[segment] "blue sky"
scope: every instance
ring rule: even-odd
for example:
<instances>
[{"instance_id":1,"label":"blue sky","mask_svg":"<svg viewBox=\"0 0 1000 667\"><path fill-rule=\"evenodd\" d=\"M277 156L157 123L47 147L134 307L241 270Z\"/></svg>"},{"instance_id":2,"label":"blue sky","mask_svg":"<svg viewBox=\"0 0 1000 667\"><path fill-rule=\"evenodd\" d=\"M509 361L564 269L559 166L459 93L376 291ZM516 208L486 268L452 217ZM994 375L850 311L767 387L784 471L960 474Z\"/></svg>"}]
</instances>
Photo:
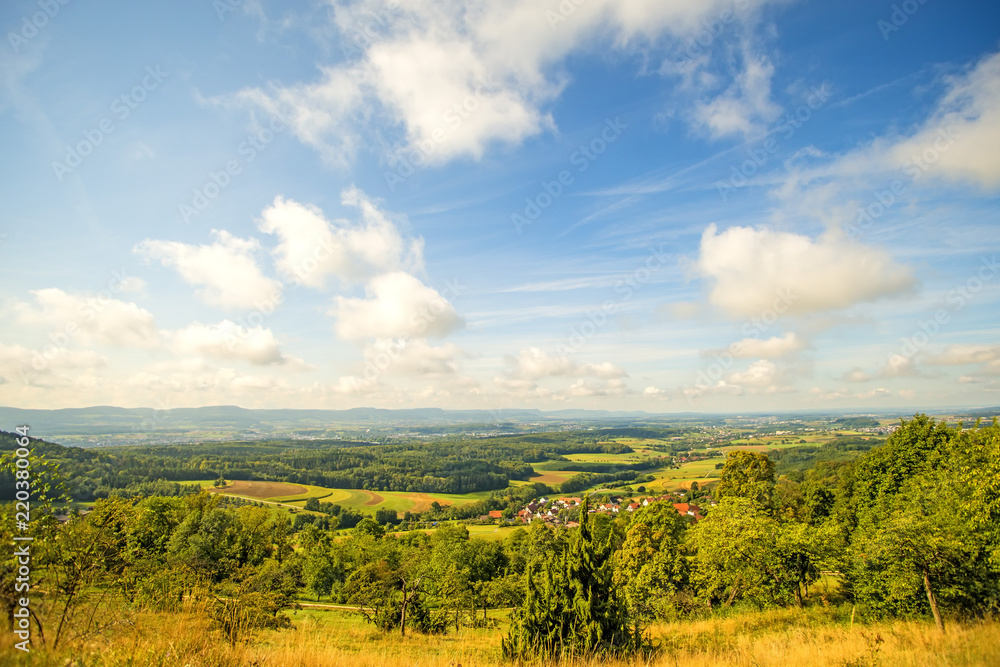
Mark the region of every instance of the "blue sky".
<instances>
[{"instance_id":1,"label":"blue sky","mask_svg":"<svg viewBox=\"0 0 1000 667\"><path fill-rule=\"evenodd\" d=\"M1000 399L1000 266L1000 7L987 1L815 2L784 0L554 0L276 3L258 0L134 4L17 0L0 8L0 140L6 159L0 162L0 301L0 404L39 409L109 404L166 408L221 404L261 407L592 408L662 412L909 408L996 405Z\"/></svg>"}]
</instances>

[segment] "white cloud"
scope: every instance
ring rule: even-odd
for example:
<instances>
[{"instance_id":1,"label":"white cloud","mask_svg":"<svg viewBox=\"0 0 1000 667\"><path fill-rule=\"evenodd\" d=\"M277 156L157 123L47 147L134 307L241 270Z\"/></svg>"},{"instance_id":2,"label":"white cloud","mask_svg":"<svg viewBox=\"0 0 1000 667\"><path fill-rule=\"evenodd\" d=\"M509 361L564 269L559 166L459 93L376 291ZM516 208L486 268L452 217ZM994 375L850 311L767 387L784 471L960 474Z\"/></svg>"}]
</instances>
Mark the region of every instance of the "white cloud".
<instances>
[{"instance_id":1,"label":"white cloud","mask_svg":"<svg viewBox=\"0 0 1000 667\"><path fill-rule=\"evenodd\" d=\"M30 349L20 345L7 345L0 342L0 385L30 385L45 386L55 384L72 384L79 376L80 372L89 372L107 365L107 359L93 351L85 350L77 350L52 346L39 350ZM76 377L65 376L65 372L73 372Z\"/></svg>"},{"instance_id":2,"label":"white cloud","mask_svg":"<svg viewBox=\"0 0 1000 667\"><path fill-rule=\"evenodd\" d=\"M761 359L752 363L747 370L734 372L727 378L728 384L744 387L749 387L752 393L781 393L794 391L793 387L784 383L784 373L772 362L766 359Z\"/></svg>"},{"instance_id":3,"label":"white cloud","mask_svg":"<svg viewBox=\"0 0 1000 667\"><path fill-rule=\"evenodd\" d=\"M839 400L846 398L851 395L845 390L826 390L819 387L813 387L809 390L809 394L816 398L824 401Z\"/></svg>"},{"instance_id":4,"label":"white cloud","mask_svg":"<svg viewBox=\"0 0 1000 667\"><path fill-rule=\"evenodd\" d=\"M765 127L780 115L781 109L771 99L771 84L774 68L766 57L752 55L748 49L744 49L744 69L725 92L711 101L698 103L690 114L692 123L705 131L713 138L721 138L734 135L749 137L763 133Z\"/></svg>"},{"instance_id":5,"label":"white cloud","mask_svg":"<svg viewBox=\"0 0 1000 667\"><path fill-rule=\"evenodd\" d=\"M860 392L855 394L855 398L864 399L884 398L892 395L892 392L887 389L879 387L866 392Z\"/></svg>"},{"instance_id":6,"label":"white cloud","mask_svg":"<svg viewBox=\"0 0 1000 667\"><path fill-rule=\"evenodd\" d=\"M564 391L568 397L621 396L631 393L627 385L620 379L609 379L602 383L596 383L580 378Z\"/></svg>"},{"instance_id":7,"label":"white cloud","mask_svg":"<svg viewBox=\"0 0 1000 667\"><path fill-rule=\"evenodd\" d=\"M760 316L767 311L791 314L802 314L847 308L853 304L898 294L911 288L915 281L909 270L897 264L883 251L828 236L813 239L799 234L746 227L732 227L720 233L713 223L705 231L702 237L697 267L701 274L712 281L709 300L733 318Z\"/></svg>"},{"instance_id":8,"label":"white cloud","mask_svg":"<svg viewBox=\"0 0 1000 667\"><path fill-rule=\"evenodd\" d=\"M859 383L867 382L871 380L871 376L860 367L854 367L852 370L844 373L843 378L845 381Z\"/></svg>"},{"instance_id":9,"label":"white cloud","mask_svg":"<svg viewBox=\"0 0 1000 667\"><path fill-rule=\"evenodd\" d=\"M94 342L119 347L155 348L161 344L152 314L135 304L121 301L104 294L93 296L78 294L69 294L58 288L47 288L30 292L35 300L35 305L19 302L15 303L14 310L20 324L52 326L56 335L67 342L78 336L85 342Z\"/></svg>"},{"instance_id":10,"label":"white cloud","mask_svg":"<svg viewBox=\"0 0 1000 667\"><path fill-rule=\"evenodd\" d=\"M240 360L257 365L292 365L303 368L305 363L281 353L279 344L270 329L257 326L247 328L226 319L219 323L206 325L196 322L172 334L172 350L179 355L196 354L218 359Z\"/></svg>"},{"instance_id":11,"label":"white cloud","mask_svg":"<svg viewBox=\"0 0 1000 667\"><path fill-rule=\"evenodd\" d=\"M365 347L366 372L370 374L374 372L424 376L453 376L459 371L458 360L464 354L459 347L451 343L435 347L425 339L399 340L378 340Z\"/></svg>"},{"instance_id":12,"label":"white cloud","mask_svg":"<svg viewBox=\"0 0 1000 667\"><path fill-rule=\"evenodd\" d=\"M412 271L423 269L423 239L405 240L397 227L377 205L355 188L349 188L342 193L342 203L359 208L361 220L355 224L345 220L329 221L318 208L277 197L272 205L264 210L258 224L260 231L278 236L279 244L273 251L278 270L295 282L315 288L323 288L327 277L332 275L344 282L364 281L377 274L400 270Z\"/></svg>"},{"instance_id":13,"label":"white cloud","mask_svg":"<svg viewBox=\"0 0 1000 667\"><path fill-rule=\"evenodd\" d=\"M958 344L949 346L942 354L928 356L925 363L937 365L960 365L984 363L1000 359L1000 345L967 345Z\"/></svg>"},{"instance_id":14,"label":"white cloud","mask_svg":"<svg viewBox=\"0 0 1000 667\"><path fill-rule=\"evenodd\" d=\"M919 374L912 359L900 354L892 354L888 359L886 364L881 372L882 377L890 378L897 377L912 377Z\"/></svg>"},{"instance_id":15,"label":"white cloud","mask_svg":"<svg viewBox=\"0 0 1000 667\"><path fill-rule=\"evenodd\" d=\"M238 101L287 118L298 138L319 150L330 163L348 161L359 143L360 125L379 113L401 128L403 146L423 162L443 162L461 156L479 158L491 143L516 144L554 125L543 106L558 95L567 81L559 66L571 52L585 50L636 51L664 39L689 39L705 29L703 24L733 10L731 0L709 0L695 4L684 0L590 0L586 2L540 3L535 0L513 0L501 4L484 0L414 0L404 3L389 17L381 0L363 0L356 2L331 2L342 42L350 43L360 26L372 25L372 15L384 16L375 32L370 31L359 56L336 66L324 67L315 83L248 89L236 95ZM770 71L767 62L751 61L734 90L726 94L710 115L713 131L726 134L739 125L737 114L754 120L772 112L761 94L769 88ZM771 0L754 0L730 15L738 23L755 20L753 10Z\"/></svg>"},{"instance_id":16,"label":"white cloud","mask_svg":"<svg viewBox=\"0 0 1000 667\"><path fill-rule=\"evenodd\" d=\"M533 381L548 377L581 377L588 376L603 379L615 379L628 376L621 368L608 362L597 364L580 364L564 356L553 356L538 348L532 347L521 350L516 358L507 358L508 363L513 365L512 376L519 379Z\"/></svg>"},{"instance_id":17,"label":"white cloud","mask_svg":"<svg viewBox=\"0 0 1000 667\"><path fill-rule=\"evenodd\" d=\"M235 97L235 101L264 110L270 116L288 124L300 140L318 150L324 161L331 165L344 166L353 159L357 148L357 136L355 132L344 131L347 123L365 119L358 107L364 98L362 88L364 72L357 68L320 67L321 77L318 82L310 84L296 84L288 87L270 86L268 92L258 88L241 90Z\"/></svg>"},{"instance_id":18,"label":"white cloud","mask_svg":"<svg viewBox=\"0 0 1000 667\"><path fill-rule=\"evenodd\" d=\"M881 214L869 213L867 218L859 216L860 209L867 208L871 211L885 210L883 203L872 198L872 182L876 178L888 185L896 181L903 187L888 201L897 202L902 198L918 195L910 184L920 185L938 180L971 184L993 192L1000 186L1000 52L983 58L965 74L951 77L944 81L947 91L927 118L909 133L887 134L855 150L823 159L815 149L806 149L811 158L792 168L788 177L774 192L795 215L819 216L833 229L845 227L852 232L861 233Z\"/></svg>"},{"instance_id":19,"label":"white cloud","mask_svg":"<svg viewBox=\"0 0 1000 667\"><path fill-rule=\"evenodd\" d=\"M933 115L921 129L911 136L885 149L887 157L892 163L918 165L914 155L929 167L928 173L946 179L973 183L987 189L1000 188L1000 52L984 57L968 74L951 78L949 89ZM947 146L947 140L953 140L953 144Z\"/></svg>"},{"instance_id":20,"label":"white cloud","mask_svg":"<svg viewBox=\"0 0 1000 667\"><path fill-rule=\"evenodd\" d=\"M196 286L198 296L207 304L229 309L255 307L262 303L275 303L281 300L281 283L263 275L254 256L260 251L260 243L254 239L240 239L223 230L211 230L215 241L209 245L192 245L176 242L146 239L132 250L147 259L158 260L165 266L174 268L188 284Z\"/></svg>"},{"instance_id":21,"label":"white cloud","mask_svg":"<svg viewBox=\"0 0 1000 667\"><path fill-rule=\"evenodd\" d=\"M728 350L737 358L755 358L774 359L791 354L802 349L805 344L794 332L789 332L780 337L772 337L767 339L745 338L730 345Z\"/></svg>"},{"instance_id":22,"label":"white cloud","mask_svg":"<svg viewBox=\"0 0 1000 667\"><path fill-rule=\"evenodd\" d=\"M338 380L331 388L332 393L339 395L369 395L379 391L379 386L376 380L369 380L356 376L342 376Z\"/></svg>"},{"instance_id":23,"label":"white cloud","mask_svg":"<svg viewBox=\"0 0 1000 667\"><path fill-rule=\"evenodd\" d=\"M217 401L222 397L230 401L243 397L256 397L262 394L273 397L290 389L286 383L271 375L243 373L232 368L215 366L202 359L181 359L154 363L129 376L124 383L133 391L155 396L164 404L172 406L203 405L210 401Z\"/></svg>"},{"instance_id":24,"label":"white cloud","mask_svg":"<svg viewBox=\"0 0 1000 667\"><path fill-rule=\"evenodd\" d=\"M345 340L360 341L371 339L442 337L464 326L464 322L450 303L435 290L407 273L397 271L377 276L366 285L366 298L348 298L337 295L332 313L337 319L336 329L339 336Z\"/></svg>"},{"instance_id":25,"label":"white cloud","mask_svg":"<svg viewBox=\"0 0 1000 667\"><path fill-rule=\"evenodd\" d=\"M682 393L689 399L694 399L706 395L739 395L743 394L743 389L741 386L732 384L721 378L717 383L710 385L696 385L686 386L682 388Z\"/></svg>"}]
</instances>

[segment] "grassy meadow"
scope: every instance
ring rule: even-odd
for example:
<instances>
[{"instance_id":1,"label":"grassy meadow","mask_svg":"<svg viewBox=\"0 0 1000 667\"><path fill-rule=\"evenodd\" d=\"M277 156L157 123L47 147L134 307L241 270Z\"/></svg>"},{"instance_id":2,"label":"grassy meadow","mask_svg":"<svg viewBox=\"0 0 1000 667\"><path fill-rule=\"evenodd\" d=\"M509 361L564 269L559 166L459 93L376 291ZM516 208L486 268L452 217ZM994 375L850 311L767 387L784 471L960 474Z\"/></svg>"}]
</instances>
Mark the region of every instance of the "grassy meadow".
<instances>
[{"instance_id":1,"label":"grassy meadow","mask_svg":"<svg viewBox=\"0 0 1000 667\"><path fill-rule=\"evenodd\" d=\"M459 506L489 497L490 491L462 494L374 491L358 489L333 489L318 486L258 481L229 481L227 486L216 488L213 481L200 480L180 483L185 484L198 484L212 492L240 498L285 506L291 509L302 510L309 499L313 498L365 513L372 513L381 508L393 509L401 514L406 511L422 512L430 509L432 502L436 501L443 506L452 505Z\"/></svg>"},{"instance_id":2,"label":"grassy meadow","mask_svg":"<svg viewBox=\"0 0 1000 667\"><path fill-rule=\"evenodd\" d=\"M354 667L468 667L503 664L499 657L500 635L505 632L505 612L490 612L500 628L453 630L444 635L382 633L366 623L356 612L340 609L304 608L291 611L292 629L266 631L230 646L198 608L179 614L138 614L101 635L56 650L37 648L27 655L14 649L9 638L0 649L0 664L20 664L35 667L329 667L347 665ZM902 621L867 623L851 618L851 607L815 607L811 608L732 612L729 616L654 625L646 631L654 650L647 658L629 663L564 661L565 667L644 665L651 667L798 667L806 664L812 667L968 667L1000 664L1000 621L984 621L961 625L950 623L943 634L930 621Z\"/></svg>"}]
</instances>

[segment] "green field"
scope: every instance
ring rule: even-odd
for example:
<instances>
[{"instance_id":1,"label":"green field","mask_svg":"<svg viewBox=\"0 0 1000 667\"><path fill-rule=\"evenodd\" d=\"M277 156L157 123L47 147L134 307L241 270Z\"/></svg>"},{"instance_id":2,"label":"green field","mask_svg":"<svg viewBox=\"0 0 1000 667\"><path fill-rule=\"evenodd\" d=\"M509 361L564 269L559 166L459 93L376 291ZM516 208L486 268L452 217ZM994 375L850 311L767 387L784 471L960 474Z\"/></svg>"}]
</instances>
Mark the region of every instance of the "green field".
<instances>
[{"instance_id":1,"label":"green field","mask_svg":"<svg viewBox=\"0 0 1000 667\"><path fill-rule=\"evenodd\" d=\"M314 498L368 514L383 508L395 510L401 515L406 512L423 512L429 510L432 502L436 501L442 505L460 506L489 497L492 492L488 491L466 494L443 494L352 489L336 489L300 484L307 491L295 495L257 496L271 503L279 503L297 508L302 511L307 500ZM716 465L725 459L714 458L687 463L676 469L662 469L648 472L656 480L642 483L650 493L664 493L689 488L694 481L704 484L718 479L719 475ZM813 433L736 439L716 449L724 453L741 449L761 450L768 449L785 449L803 446L819 446L836 439L834 432ZM662 454L647 447L652 444L663 444L657 440L639 440L632 438L617 438L615 442L632 446L634 452L619 454L597 453L568 454L564 459L580 463L630 464ZM529 481L511 481L511 487L540 482L556 487L581 471L551 469L566 465L566 460L540 462L532 465L536 473ZM184 483L197 484L205 488L212 488L215 480L198 480ZM493 527L477 527L477 533L488 534ZM836 431L845 436L865 435L850 431ZM588 490L596 490L601 485L595 485ZM248 497L246 493L240 493L239 497ZM571 495L579 496L583 491Z\"/></svg>"},{"instance_id":2,"label":"green field","mask_svg":"<svg viewBox=\"0 0 1000 667\"><path fill-rule=\"evenodd\" d=\"M319 486L296 484L307 489L305 493L290 495L279 495L255 494L252 487L273 484L268 482L241 482L240 485L249 485L251 492L229 493L222 489L216 493L272 504L281 504L302 511L307 501L312 498L362 512L371 514L382 508L393 509L401 514L407 511L421 512L429 510L432 502L436 501L443 506L449 505L460 506L489 497L492 492L486 491L464 494L452 494L405 492L375 491L356 489L333 489ZM182 484L195 484L207 489L214 489L214 480L194 480L178 482ZM570 476L575 473L566 473Z\"/></svg>"},{"instance_id":3,"label":"green field","mask_svg":"<svg viewBox=\"0 0 1000 667\"><path fill-rule=\"evenodd\" d=\"M647 489L665 492L688 488L693 480L703 484L718 478L720 472L714 467L723 459L714 458L705 460L686 463L677 469L667 469L652 473L656 480L645 485Z\"/></svg>"}]
</instances>

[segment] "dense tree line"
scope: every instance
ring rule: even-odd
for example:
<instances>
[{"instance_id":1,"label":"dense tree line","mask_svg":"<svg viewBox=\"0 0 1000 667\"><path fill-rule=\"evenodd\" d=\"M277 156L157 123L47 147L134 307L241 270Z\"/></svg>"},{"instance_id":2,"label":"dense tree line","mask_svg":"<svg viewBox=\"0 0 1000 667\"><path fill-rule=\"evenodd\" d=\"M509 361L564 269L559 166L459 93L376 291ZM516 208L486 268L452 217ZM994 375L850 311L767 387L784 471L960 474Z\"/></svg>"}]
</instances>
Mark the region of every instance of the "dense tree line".
<instances>
[{"instance_id":1,"label":"dense tree line","mask_svg":"<svg viewBox=\"0 0 1000 667\"><path fill-rule=\"evenodd\" d=\"M175 484L180 481L215 479L277 481L349 489L460 494L506 488L511 480L526 480L535 474L529 462L563 459L565 454L632 451L626 446L613 443L585 443L573 435L551 434L491 439L444 439L439 441L394 443L377 445L337 440L242 442L90 449L68 447L32 439L33 451L58 465L69 485L68 492L76 500L87 501L119 495L184 495L192 490ZM0 500L12 498L12 480L0 470ZM0 432L0 452L13 449L13 435Z\"/></svg>"}]
</instances>

